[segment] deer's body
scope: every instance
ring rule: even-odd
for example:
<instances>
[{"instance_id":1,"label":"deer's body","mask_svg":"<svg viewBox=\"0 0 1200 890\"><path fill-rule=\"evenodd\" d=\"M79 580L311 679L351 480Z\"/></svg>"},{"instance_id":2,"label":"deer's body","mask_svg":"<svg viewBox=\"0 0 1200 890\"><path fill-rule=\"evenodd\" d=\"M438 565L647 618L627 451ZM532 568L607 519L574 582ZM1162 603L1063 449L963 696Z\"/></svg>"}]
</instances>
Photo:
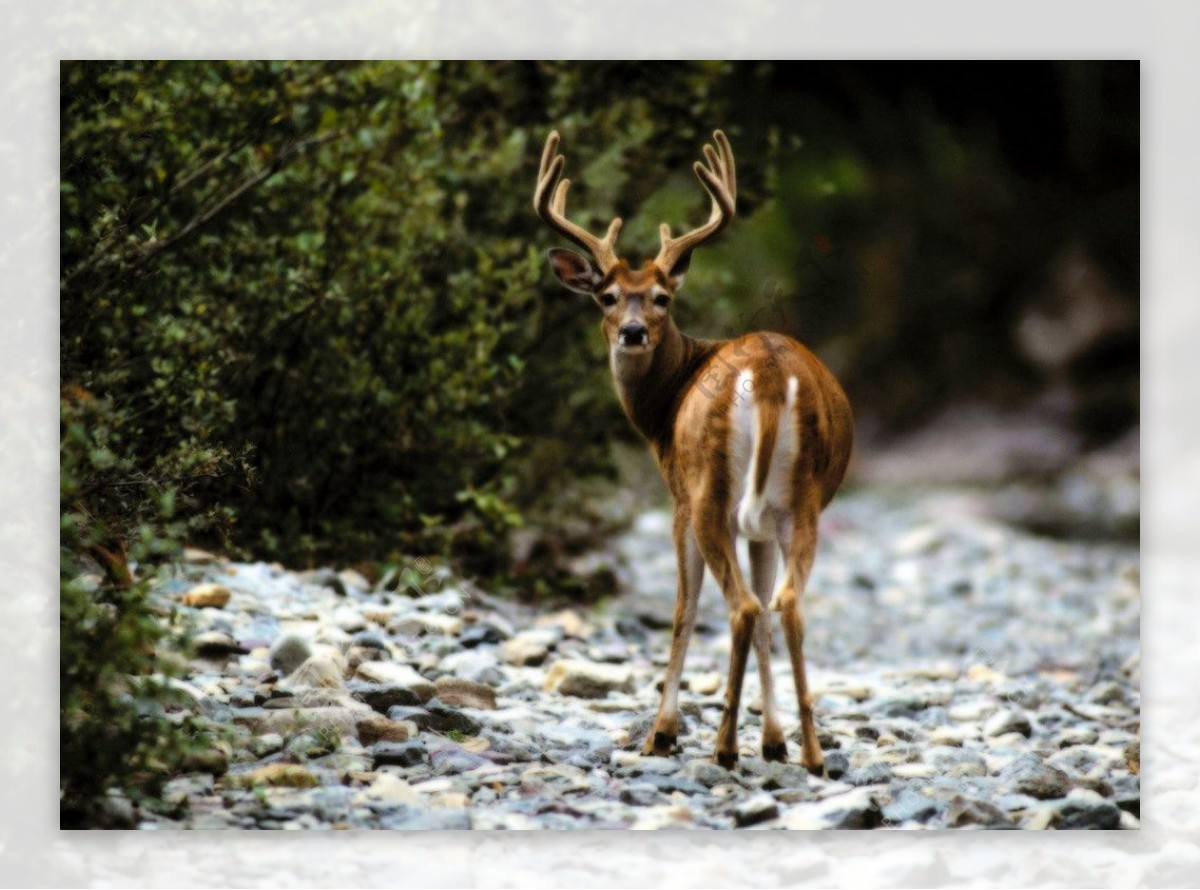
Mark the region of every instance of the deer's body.
<instances>
[{"instance_id":1,"label":"deer's body","mask_svg":"<svg viewBox=\"0 0 1200 890\"><path fill-rule=\"evenodd\" d=\"M714 201L709 224L675 240L663 226L663 248L655 260L634 271L612 251L621 220L614 220L604 240L593 237L564 219L567 181L560 182L551 202L549 190L563 167L554 133L547 142L534 206L555 228L589 250L600 266L570 251L551 251L553 269L566 286L592 295L605 310L601 328L607 341L614 386L627 416L652 447L675 504L674 540L680 572L671 652L659 713L644 746L645 753L669 753L680 731L678 692L705 564L713 572L729 607L732 645L725 714L718 734L716 760L729 767L737 760L736 722L749 647L754 643L763 691L763 755L770 759L786 759L786 744L775 706L771 673L769 607L780 612L799 700L804 765L818 771L824 763L815 731L803 659L804 626L799 603L815 556L818 516L842 482L852 446L852 420L848 402L836 379L806 347L782 334L760 333L726 341L697 340L677 330L668 308L685 275L692 248L718 231L732 215L736 188L729 142L717 132L718 151L705 147L711 169L697 164L697 173ZM734 548L738 536L749 539L750 579L743 578ZM783 553L787 575L775 591L776 547Z\"/></svg>"}]
</instances>

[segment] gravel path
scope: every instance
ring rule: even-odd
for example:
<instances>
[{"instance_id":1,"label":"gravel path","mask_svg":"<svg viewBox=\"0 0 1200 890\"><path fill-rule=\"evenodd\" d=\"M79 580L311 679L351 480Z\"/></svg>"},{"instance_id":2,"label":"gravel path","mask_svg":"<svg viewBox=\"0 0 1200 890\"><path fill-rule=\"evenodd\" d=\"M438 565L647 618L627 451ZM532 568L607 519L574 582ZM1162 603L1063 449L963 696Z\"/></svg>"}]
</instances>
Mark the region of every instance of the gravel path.
<instances>
[{"instance_id":1,"label":"gravel path","mask_svg":"<svg viewBox=\"0 0 1200 890\"><path fill-rule=\"evenodd\" d=\"M172 814L133 813L139 827L244 828L1136 828L1139 824L1139 557L1136 547L1051 541L985 520L973 495L952 490L898 494L853 492L841 495L823 517L823 538L806 603L808 665L829 777L809 777L799 763L796 706L780 632L772 664L793 762L769 765L759 757L758 678L748 669L740 732L741 762L732 773L711 762L730 641L721 596L708 578L680 698L688 730L675 757L645 758L636 753L652 719L669 642L675 583L667 513L646 512L617 545L617 562L634 592L590 608L535 611L489 597L418 562L373 587L353 571L294 573L261 564L192 561L159 593L194 618L203 635L186 686L207 719L234 727L233 745L169 784Z\"/></svg>"}]
</instances>

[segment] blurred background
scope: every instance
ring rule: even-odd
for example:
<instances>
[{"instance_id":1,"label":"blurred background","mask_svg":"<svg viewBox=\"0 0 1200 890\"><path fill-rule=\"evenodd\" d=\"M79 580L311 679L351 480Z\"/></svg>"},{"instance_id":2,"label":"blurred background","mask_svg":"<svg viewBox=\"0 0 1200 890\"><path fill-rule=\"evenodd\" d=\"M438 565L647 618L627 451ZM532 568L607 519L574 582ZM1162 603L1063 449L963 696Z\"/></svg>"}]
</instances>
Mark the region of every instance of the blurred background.
<instances>
[{"instance_id":1,"label":"blurred background","mask_svg":"<svg viewBox=\"0 0 1200 890\"><path fill-rule=\"evenodd\" d=\"M787 332L808 343L842 379L856 412L858 447L848 486L970 486L994 515L1047 534L1135 539L1138 532L1139 300L1139 67L1137 62L905 63L378 62L350 63L67 63L61 69L61 462L64 578L97 561L111 584L127 583L129 566L169 558L185 543L301 567L340 560L373 572L420 553L524 595L609 593L616 579L586 554L644 506L666 496L612 392L594 305L561 289L545 269L544 250L562 243L535 218L530 204L541 144L550 128L562 132L575 219L594 228L623 215L622 254L631 259L656 251L658 222L698 223L708 204L689 167L716 126L730 134L739 168L739 219L716 243L698 251L675 315L690 334L725 338L761 328Z\"/></svg>"}]
</instances>

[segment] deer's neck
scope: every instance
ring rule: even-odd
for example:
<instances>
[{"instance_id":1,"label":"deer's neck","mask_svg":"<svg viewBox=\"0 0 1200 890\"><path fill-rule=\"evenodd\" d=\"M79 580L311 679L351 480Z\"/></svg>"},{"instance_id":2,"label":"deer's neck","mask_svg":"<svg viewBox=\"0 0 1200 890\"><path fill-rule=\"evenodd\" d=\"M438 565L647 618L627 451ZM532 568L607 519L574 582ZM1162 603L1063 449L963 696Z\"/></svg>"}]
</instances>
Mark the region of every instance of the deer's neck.
<instances>
[{"instance_id":1,"label":"deer's neck","mask_svg":"<svg viewBox=\"0 0 1200 890\"><path fill-rule=\"evenodd\" d=\"M678 408L684 394L704 362L725 341L710 341L690 337L679 331L672 320L668 320L661 341L653 352L641 355L631 355L611 349L610 362L615 387L623 408L634 426L650 443L661 461L670 448Z\"/></svg>"}]
</instances>

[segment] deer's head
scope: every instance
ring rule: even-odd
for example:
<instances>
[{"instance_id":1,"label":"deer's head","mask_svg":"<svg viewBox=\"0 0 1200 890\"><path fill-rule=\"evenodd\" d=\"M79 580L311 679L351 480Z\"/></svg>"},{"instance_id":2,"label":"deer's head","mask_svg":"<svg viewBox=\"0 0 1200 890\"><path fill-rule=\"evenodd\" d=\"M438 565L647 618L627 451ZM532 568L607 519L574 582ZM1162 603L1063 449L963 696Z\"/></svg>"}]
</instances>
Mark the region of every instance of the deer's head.
<instances>
[{"instance_id":1,"label":"deer's head","mask_svg":"<svg viewBox=\"0 0 1200 890\"><path fill-rule=\"evenodd\" d=\"M534 199L535 211L550 227L587 251L586 255L557 247L548 253L555 276L569 289L592 296L603 312L602 329L612 354L651 354L661 340L673 300L684 279L694 248L723 230L735 213L736 181L733 154L724 132L714 132L715 147L706 144L703 151L709 165L696 161L693 169L712 200L710 218L705 224L675 239L666 223L660 226L661 246L657 256L636 270L615 254L615 243L623 222L620 218L613 219L603 239L567 220L565 208L570 180L559 179L566 161L558 152L559 134L553 131L545 142Z\"/></svg>"}]
</instances>

